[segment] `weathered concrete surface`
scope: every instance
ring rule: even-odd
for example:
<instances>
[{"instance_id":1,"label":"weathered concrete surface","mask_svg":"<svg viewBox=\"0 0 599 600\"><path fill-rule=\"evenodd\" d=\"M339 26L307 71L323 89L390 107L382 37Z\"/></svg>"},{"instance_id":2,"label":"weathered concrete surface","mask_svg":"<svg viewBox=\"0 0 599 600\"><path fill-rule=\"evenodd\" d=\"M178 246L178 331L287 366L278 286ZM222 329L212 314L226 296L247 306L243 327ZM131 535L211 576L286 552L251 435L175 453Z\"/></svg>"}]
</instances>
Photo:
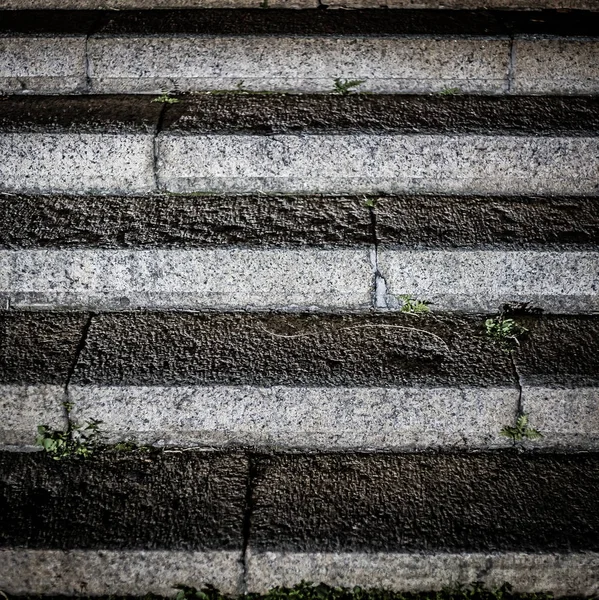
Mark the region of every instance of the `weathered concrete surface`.
<instances>
[{"instance_id":1,"label":"weathered concrete surface","mask_svg":"<svg viewBox=\"0 0 599 600\"><path fill-rule=\"evenodd\" d=\"M536 194L594 194L599 188L599 138L548 137L413 135L282 135L266 136L220 135L174 136L162 133L159 137L158 181L160 189L177 192L248 193L259 191L270 193L402 193L406 192Z\"/></svg>"},{"instance_id":2,"label":"weathered concrete surface","mask_svg":"<svg viewBox=\"0 0 599 600\"><path fill-rule=\"evenodd\" d=\"M319 246L360 246L373 244L374 238L367 202L375 203L376 235L380 248L409 249L506 249L569 250L592 249L599 246L599 203L592 197L529 197L443 196L427 195L355 197L341 196L188 196L164 195L134 197L122 196L52 196L0 194L0 246L6 249L29 248L192 248L216 245L270 246L281 247L302 245Z\"/></svg>"},{"instance_id":3,"label":"weathered concrete surface","mask_svg":"<svg viewBox=\"0 0 599 600\"><path fill-rule=\"evenodd\" d=\"M551 93L558 94L596 94L599 90L599 41L577 41L558 39L535 39L525 40L519 39L514 41L514 79L511 91L517 94Z\"/></svg>"},{"instance_id":4,"label":"weathered concrete surface","mask_svg":"<svg viewBox=\"0 0 599 600\"><path fill-rule=\"evenodd\" d=\"M66 430L66 417L63 405L66 396L62 387L54 385L10 385L0 384L0 413L2 417L0 424L0 445L5 449L25 450L34 448L37 434L37 426L43 424L53 429Z\"/></svg>"},{"instance_id":5,"label":"weathered concrete surface","mask_svg":"<svg viewBox=\"0 0 599 600\"><path fill-rule=\"evenodd\" d=\"M77 350L87 318L84 314L55 313L27 313L8 311L0 311L0 384L47 384L64 385L77 355Z\"/></svg>"},{"instance_id":6,"label":"weathered concrete surface","mask_svg":"<svg viewBox=\"0 0 599 600\"><path fill-rule=\"evenodd\" d=\"M12 93L73 93L83 91L87 85L85 74L86 60L85 37L0 37L0 90L3 94Z\"/></svg>"},{"instance_id":7,"label":"weathered concrete surface","mask_svg":"<svg viewBox=\"0 0 599 600\"><path fill-rule=\"evenodd\" d=\"M409 315L342 315L162 313L114 313L101 315L93 318L85 346L73 376L72 384L87 385L182 386L186 385L319 386L430 386L511 387L515 382L509 357L485 336L481 319L455 316L434 316L417 319Z\"/></svg>"},{"instance_id":8,"label":"weathered concrete surface","mask_svg":"<svg viewBox=\"0 0 599 600\"><path fill-rule=\"evenodd\" d=\"M192 8L265 8L264 2L260 0L203 0L199 2L195 0L0 0L0 8L9 9L89 9L169 9ZM268 7L277 8L317 8L318 0L268 0Z\"/></svg>"},{"instance_id":9,"label":"weathered concrete surface","mask_svg":"<svg viewBox=\"0 0 599 600\"><path fill-rule=\"evenodd\" d=\"M599 387L555 388L524 386L522 394L522 411L528 415L530 427L534 428L541 432L543 438L527 443L534 447L544 448L579 449L599 448Z\"/></svg>"},{"instance_id":10,"label":"weathered concrete surface","mask_svg":"<svg viewBox=\"0 0 599 600\"><path fill-rule=\"evenodd\" d=\"M199 8L317 8L320 4L315 0L269 0L267 5L257 0L195 0L0 0L0 8L15 9L112 9ZM322 4L333 8L419 8L436 9L441 8L464 9L491 8L508 9L540 9L565 8L587 10L597 10L597 4L592 0L383 0L328 0Z\"/></svg>"},{"instance_id":11,"label":"weathered concrete surface","mask_svg":"<svg viewBox=\"0 0 599 600\"><path fill-rule=\"evenodd\" d=\"M456 87L465 92L502 93L508 86L509 39L436 39L345 37L301 37L295 36L259 37L246 35L235 37L162 36L144 37L125 37L111 36L91 39L88 46L89 71L93 91L97 93L114 93L131 92L158 93L162 90L201 91L241 88L252 91L304 92L333 92L335 78L364 81L355 89L362 92L409 93L428 93Z\"/></svg>"},{"instance_id":12,"label":"weathered concrete surface","mask_svg":"<svg viewBox=\"0 0 599 600\"><path fill-rule=\"evenodd\" d=\"M511 444L508 439L499 435L501 428L514 420L518 401L518 388L437 388L415 387L386 388L316 387L252 387L248 386L154 387L125 386L120 387L70 386L69 396L74 404L72 418L80 423L101 419L106 442L129 440L142 444L192 446L250 446L331 450L406 450L455 447L462 449L507 447Z\"/></svg>"},{"instance_id":13,"label":"weathered concrete surface","mask_svg":"<svg viewBox=\"0 0 599 600\"><path fill-rule=\"evenodd\" d=\"M370 306L374 271L368 249L249 249L228 247L224 248L193 250L46 250L0 251L0 297L9 298L11 306L22 307L49 306L107 310L123 308L248 309L364 309Z\"/></svg>"},{"instance_id":14,"label":"weathered concrete surface","mask_svg":"<svg viewBox=\"0 0 599 600\"><path fill-rule=\"evenodd\" d=\"M362 197L257 196L219 197L178 196L170 195L137 197L109 196L29 196L0 194L0 247L9 249L24 248L192 248L227 245L287 247L304 246L339 247L372 245L374 240L370 216ZM584 212L591 240L599 239L599 223L595 235L593 221L599 221L599 206L596 217L589 209Z\"/></svg>"},{"instance_id":15,"label":"weathered concrete surface","mask_svg":"<svg viewBox=\"0 0 599 600\"><path fill-rule=\"evenodd\" d=\"M597 552L599 546L599 459L597 454L539 455L508 453L462 454L422 454L388 455L350 454L265 456L256 461L254 468L250 548L254 552L427 552L484 552Z\"/></svg>"},{"instance_id":16,"label":"weathered concrete surface","mask_svg":"<svg viewBox=\"0 0 599 600\"><path fill-rule=\"evenodd\" d=\"M467 249L500 249L513 250L528 249L563 250L599 247L599 204L595 198L573 197L515 197L408 195L410 196L375 197L376 235L380 247L405 250L462 248ZM17 232L21 226L16 218L7 216L5 218ZM29 204L24 204L30 214ZM9 234L2 232L0 238Z\"/></svg>"},{"instance_id":17,"label":"weathered concrete surface","mask_svg":"<svg viewBox=\"0 0 599 600\"><path fill-rule=\"evenodd\" d=\"M557 388L594 387L599 383L599 319L595 316L580 315L575 317L551 316L540 318L521 316L516 319L530 331L521 342L521 349L514 356L520 380L524 387L553 387Z\"/></svg>"},{"instance_id":18,"label":"weathered concrete surface","mask_svg":"<svg viewBox=\"0 0 599 600\"><path fill-rule=\"evenodd\" d=\"M72 135L42 134L0 134L0 153L4 157L0 166L1 191L26 191L32 193L72 192L77 193L138 193L149 192L155 189L153 166L153 137L148 135L100 135L76 133Z\"/></svg>"},{"instance_id":19,"label":"weathered concrete surface","mask_svg":"<svg viewBox=\"0 0 599 600\"><path fill-rule=\"evenodd\" d=\"M51 550L118 550L241 551L242 544L248 462L244 454L209 452L153 453L138 451L125 453L107 453L85 460L70 459L57 462L42 453L0 452L1 475L0 480L0 546Z\"/></svg>"},{"instance_id":20,"label":"weathered concrete surface","mask_svg":"<svg viewBox=\"0 0 599 600\"><path fill-rule=\"evenodd\" d=\"M454 9L480 9L478 8L529 10L558 9L599 10L595 0L324 0L322 5L332 8L377 8ZM3 0L14 2L17 0ZM37 0L24 0L29 2ZM57 0L44 0L48 2Z\"/></svg>"},{"instance_id":21,"label":"weathered concrete surface","mask_svg":"<svg viewBox=\"0 0 599 600\"><path fill-rule=\"evenodd\" d=\"M595 194L597 190L599 112L595 98L532 98L377 96L270 96L266 104L260 96L203 96L167 107L155 150L154 138L161 107L146 97L71 98L63 103L59 99L18 97L3 101L5 110L0 117L0 148L4 148L0 172L3 191L41 193L137 194L155 190L155 175L162 190L179 192L388 193L401 192Z\"/></svg>"},{"instance_id":22,"label":"weathered concrete surface","mask_svg":"<svg viewBox=\"0 0 599 600\"><path fill-rule=\"evenodd\" d=\"M599 97L515 97L460 95L435 96L395 95L292 95L228 94L216 95L204 94L195 96L183 96L180 103L167 106L161 131L169 134L196 135L200 133L227 133L288 134L302 132L317 134L370 132L374 133L433 134L461 134L533 136L585 136L599 132ZM19 106L19 97L12 101ZM139 98L140 105L145 102L145 98Z\"/></svg>"},{"instance_id":23,"label":"weathered concrete surface","mask_svg":"<svg viewBox=\"0 0 599 600\"><path fill-rule=\"evenodd\" d=\"M387 287L384 308L401 308L400 294L432 302L432 310L456 310L472 312L496 312L506 303L530 302L534 306L549 312L562 313L593 312L599 310L599 252L562 252L470 250L401 250L383 249L378 252L378 270L385 279Z\"/></svg>"},{"instance_id":24,"label":"weathered concrete surface","mask_svg":"<svg viewBox=\"0 0 599 600\"><path fill-rule=\"evenodd\" d=\"M3 159L0 165L0 190L5 191L26 190L33 193L67 192L72 193L117 193L148 192L155 189L153 140L161 108L149 100L123 96L107 99L80 97L64 97L14 98L3 101L0 119L0 147Z\"/></svg>"},{"instance_id":25,"label":"weathered concrete surface","mask_svg":"<svg viewBox=\"0 0 599 600\"><path fill-rule=\"evenodd\" d=\"M241 593L240 583L242 575L241 550L194 551L98 550L52 550L0 549L0 584L6 593L17 595L51 595L79 596L83 594L94 596L143 596L150 593L166 597L173 596L174 585L181 582L199 589L209 583L225 593L234 594Z\"/></svg>"},{"instance_id":26,"label":"weathered concrete surface","mask_svg":"<svg viewBox=\"0 0 599 600\"><path fill-rule=\"evenodd\" d=\"M250 552L248 560L248 588L252 591L265 593L274 586L291 586L302 580L319 581L335 586L390 589L405 592L423 592L453 584L468 585L474 581L480 581L490 588L497 589L507 581L511 583L515 592L526 593L550 590L557 596L593 596L599 589L599 555L595 553L498 553L404 553L344 553L340 552L316 553Z\"/></svg>"}]
</instances>

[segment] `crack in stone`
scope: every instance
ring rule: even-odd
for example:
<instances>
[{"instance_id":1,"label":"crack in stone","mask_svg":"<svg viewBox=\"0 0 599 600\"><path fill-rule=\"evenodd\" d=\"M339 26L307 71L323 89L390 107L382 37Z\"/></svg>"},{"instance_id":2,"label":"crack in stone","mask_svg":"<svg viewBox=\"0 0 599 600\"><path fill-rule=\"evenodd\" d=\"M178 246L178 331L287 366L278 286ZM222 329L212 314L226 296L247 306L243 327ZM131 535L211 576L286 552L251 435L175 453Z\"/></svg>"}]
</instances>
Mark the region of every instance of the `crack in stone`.
<instances>
[{"instance_id":1,"label":"crack in stone","mask_svg":"<svg viewBox=\"0 0 599 600\"><path fill-rule=\"evenodd\" d=\"M248 553L251 531L251 519L254 506L254 493L255 481L257 473L257 467L255 457L249 453L247 457L249 462L245 502L245 506L242 527L243 542L242 549L242 565L241 594L248 594Z\"/></svg>"},{"instance_id":2,"label":"crack in stone","mask_svg":"<svg viewBox=\"0 0 599 600\"><path fill-rule=\"evenodd\" d=\"M507 86L506 93L511 94L514 80L515 62L515 41L513 37L510 39L509 52L508 72L507 77Z\"/></svg>"}]
</instances>

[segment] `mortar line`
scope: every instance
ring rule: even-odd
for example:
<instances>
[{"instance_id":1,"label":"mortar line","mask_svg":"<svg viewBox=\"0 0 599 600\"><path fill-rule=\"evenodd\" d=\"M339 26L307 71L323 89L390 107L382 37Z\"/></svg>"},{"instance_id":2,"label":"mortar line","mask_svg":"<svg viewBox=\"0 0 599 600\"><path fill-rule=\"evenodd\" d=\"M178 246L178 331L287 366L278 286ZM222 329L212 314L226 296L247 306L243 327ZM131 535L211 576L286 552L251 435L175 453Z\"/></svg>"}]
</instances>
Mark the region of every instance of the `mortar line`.
<instances>
[{"instance_id":1,"label":"mortar line","mask_svg":"<svg viewBox=\"0 0 599 600\"><path fill-rule=\"evenodd\" d=\"M507 88L506 93L511 94L514 80L515 62L515 44L514 35L510 36L509 53L508 69Z\"/></svg>"},{"instance_id":2,"label":"mortar line","mask_svg":"<svg viewBox=\"0 0 599 600\"><path fill-rule=\"evenodd\" d=\"M248 473L246 491L244 512L242 526L243 543L242 546L242 570L241 593L246 595L248 591L248 554L251 532L251 521L254 504L254 493L255 481L257 473L256 458L252 453L247 454L248 462Z\"/></svg>"},{"instance_id":3,"label":"mortar line","mask_svg":"<svg viewBox=\"0 0 599 600\"><path fill-rule=\"evenodd\" d=\"M75 352L75 355L68 372L64 388L65 395L68 395L68 389L76 367L86 343L92 321L95 315L94 313L90 313L88 318L83 327L81 337Z\"/></svg>"},{"instance_id":4,"label":"mortar line","mask_svg":"<svg viewBox=\"0 0 599 600\"><path fill-rule=\"evenodd\" d=\"M373 309L386 308L386 299L387 283L379 268L379 249L378 228L375 209L375 206L368 206L371 224L372 234L372 240L373 248L371 252L372 260L374 271L372 298Z\"/></svg>"},{"instance_id":5,"label":"mortar line","mask_svg":"<svg viewBox=\"0 0 599 600\"><path fill-rule=\"evenodd\" d=\"M162 129L163 124L167 108L167 104L163 102L159 115L157 125L155 131L153 142L153 170L155 185L155 191L159 192L158 161L158 137Z\"/></svg>"},{"instance_id":6,"label":"mortar line","mask_svg":"<svg viewBox=\"0 0 599 600\"><path fill-rule=\"evenodd\" d=\"M92 36L100 29L102 24L102 20L101 16L97 16L93 23L90 26L85 38L84 47L85 69L86 90L89 95L92 91L92 83L91 79L89 65L90 67L89 50L89 42Z\"/></svg>"},{"instance_id":7,"label":"mortar line","mask_svg":"<svg viewBox=\"0 0 599 600\"><path fill-rule=\"evenodd\" d=\"M520 375L515 361L513 352L510 352L510 360L512 367L513 372L518 390L518 395L516 411L515 419L517 420L523 413L522 399L523 393L523 388ZM514 439L513 443L514 447L516 445L516 441Z\"/></svg>"}]
</instances>

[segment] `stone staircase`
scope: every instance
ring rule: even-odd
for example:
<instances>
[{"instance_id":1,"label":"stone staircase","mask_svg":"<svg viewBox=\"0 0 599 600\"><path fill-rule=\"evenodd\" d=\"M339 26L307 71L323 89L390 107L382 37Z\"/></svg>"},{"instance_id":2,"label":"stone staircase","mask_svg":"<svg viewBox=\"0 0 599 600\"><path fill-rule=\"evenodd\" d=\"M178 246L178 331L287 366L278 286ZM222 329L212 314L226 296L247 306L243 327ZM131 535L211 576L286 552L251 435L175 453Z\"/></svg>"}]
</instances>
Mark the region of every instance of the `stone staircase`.
<instances>
[{"instance_id":1,"label":"stone staircase","mask_svg":"<svg viewBox=\"0 0 599 600\"><path fill-rule=\"evenodd\" d=\"M508 580L519 591L553 591L558 596L599 594L599 5L597 0L303 1L201 3L182 0L0 0L0 332L0 590L11 595L173 595L175 584L212 584L229 593L257 592L302 581L414 591L477 581L493 587ZM82 428L97 422L104 446L90 457L55 460L35 443L39 425L75 441Z\"/></svg>"}]
</instances>

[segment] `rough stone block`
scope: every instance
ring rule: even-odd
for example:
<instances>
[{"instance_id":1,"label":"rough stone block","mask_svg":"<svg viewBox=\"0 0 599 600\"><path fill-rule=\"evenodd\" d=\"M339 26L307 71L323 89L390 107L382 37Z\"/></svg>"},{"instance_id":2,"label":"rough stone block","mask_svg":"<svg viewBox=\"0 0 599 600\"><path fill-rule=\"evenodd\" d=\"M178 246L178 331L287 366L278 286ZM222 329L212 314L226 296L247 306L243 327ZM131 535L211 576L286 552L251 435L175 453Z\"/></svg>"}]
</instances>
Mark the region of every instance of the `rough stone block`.
<instances>
[{"instance_id":1,"label":"rough stone block","mask_svg":"<svg viewBox=\"0 0 599 600\"><path fill-rule=\"evenodd\" d=\"M401 308L398 295L410 295L418 299L432 302L432 310L456 310L478 312L498 312L505 303L527 302L548 312L589 312L599 309L599 297L596 292L599 285L599 254L595 252L565 252L454 250L442 251L382 249L379 253L378 268L385 279L387 288L383 304L390 308Z\"/></svg>"},{"instance_id":2,"label":"rough stone block","mask_svg":"<svg viewBox=\"0 0 599 600\"><path fill-rule=\"evenodd\" d=\"M597 94L599 90L599 40L535 39L517 39L514 43L515 62L512 92L519 94Z\"/></svg>"},{"instance_id":3,"label":"rough stone block","mask_svg":"<svg viewBox=\"0 0 599 600\"><path fill-rule=\"evenodd\" d=\"M71 93L84 90L86 83L85 37L58 36L54 37L0 37L0 93L8 94L23 93Z\"/></svg>"}]
</instances>

